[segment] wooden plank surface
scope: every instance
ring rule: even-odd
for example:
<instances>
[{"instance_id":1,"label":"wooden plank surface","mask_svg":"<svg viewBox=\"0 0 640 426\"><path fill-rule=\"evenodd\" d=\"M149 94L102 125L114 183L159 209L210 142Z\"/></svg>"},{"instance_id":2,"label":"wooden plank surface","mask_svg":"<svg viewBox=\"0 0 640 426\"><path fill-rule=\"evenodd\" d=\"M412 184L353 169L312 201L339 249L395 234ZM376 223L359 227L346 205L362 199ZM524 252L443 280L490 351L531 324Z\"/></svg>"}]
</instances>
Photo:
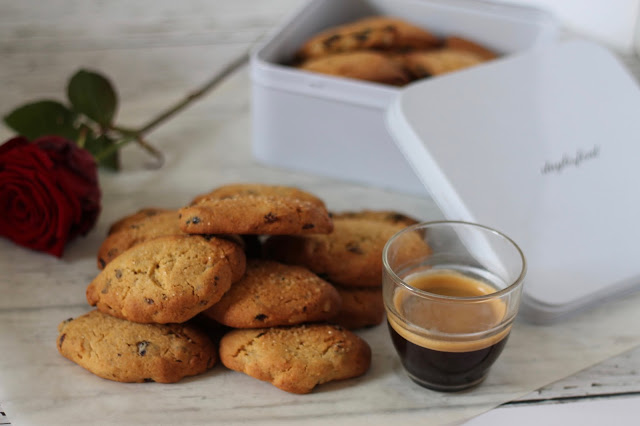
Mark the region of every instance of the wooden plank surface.
<instances>
[{"instance_id":1,"label":"wooden plank surface","mask_svg":"<svg viewBox=\"0 0 640 426\"><path fill-rule=\"evenodd\" d=\"M151 103L165 105L181 97L196 84L204 81L234 58L241 54L275 25L284 16L300 4L299 0L273 0L266 2L243 0L190 0L177 2L169 0L104 1L60 0L39 1L35 0L0 0L0 79L5 89L0 102L0 112L3 116L9 109L27 100L43 97L61 98L65 80L79 65L102 70L116 82L122 98L121 116L131 123L139 123L149 118L142 106ZM564 401L577 398L596 398L640 393L640 348L636 348L565 379L544 387L510 404L525 404ZM239 97L236 106L225 97L224 105L220 104L219 113L231 116L234 112L247 107L245 97ZM634 56L620 56L623 61L640 81L640 61ZM2 409L0 400L0 424L10 424ZM202 51L203 46L210 47L212 55L193 54ZM232 81L220 90L237 90ZM0 136L4 140L10 133L3 127Z\"/></svg>"}]
</instances>

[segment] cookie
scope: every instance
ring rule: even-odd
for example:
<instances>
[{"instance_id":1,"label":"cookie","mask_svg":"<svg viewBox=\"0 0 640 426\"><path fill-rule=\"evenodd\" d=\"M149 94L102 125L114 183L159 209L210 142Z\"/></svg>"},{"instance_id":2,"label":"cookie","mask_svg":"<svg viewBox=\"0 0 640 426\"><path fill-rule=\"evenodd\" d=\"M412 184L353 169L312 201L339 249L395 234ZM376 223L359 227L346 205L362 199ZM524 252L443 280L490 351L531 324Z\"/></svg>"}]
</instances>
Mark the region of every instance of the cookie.
<instances>
[{"instance_id":1,"label":"cookie","mask_svg":"<svg viewBox=\"0 0 640 426\"><path fill-rule=\"evenodd\" d=\"M293 187L254 184L235 184L221 187L209 193L195 198L190 205L179 210L180 228L185 232L191 234L240 234L263 235L328 233L332 231L333 225L323 201L311 194Z\"/></svg>"},{"instance_id":2,"label":"cookie","mask_svg":"<svg viewBox=\"0 0 640 426\"><path fill-rule=\"evenodd\" d=\"M354 211L332 212L330 214L333 219L349 218L354 219L360 219L377 220L393 224L401 224L405 226L410 226L419 223L420 221L402 213L389 210L362 210L360 211Z\"/></svg>"},{"instance_id":3,"label":"cookie","mask_svg":"<svg viewBox=\"0 0 640 426\"><path fill-rule=\"evenodd\" d=\"M479 55L470 51L449 49L442 49L433 51L419 52L412 52L405 55L405 66L414 78L418 79L433 76L437 76L477 65L485 61Z\"/></svg>"},{"instance_id":4,"label":"cookie","mask_svg":"<svg viewBox=\"0 0 640 426\"><path fill-rule=\"evenodd\" d=\"M337 316L331 321L348 329L352 330L379 325L383 321L385 311L381 288L350 288L339 286L335 286L342 300L341 309Z\"/></svg>"},{"instance_id":5,"label":"cookie","mask_svg":"<svg viewBox=\"0 0 640 426\"><path fill-rule=\"evenodd\" d=\"M352 52L339 53L308 60L301 64L300 68L307 71L348 78L363 80L378 83L399 86L407 84L410 80L409 75L398 61L382 53L371 51L356 51Z\"/></svg>"},{"instance_id":6,"label":"cookie","mask_svg":"<svg viewBox=\"0 0 640 426\"><path fill-rule=\"evenodd\" d=\"M353 333L337 325L315 324L297 326L239 330L234 330L225 335L220 342L220 360L227 368L244 373L259 380L266 381L285 391L298 394L310 393L316 385L336 380L348 379L362 375L369 369L371 361L371 349L365 341Z\"/></svg>"},{"instance_id":7,"label":"cookie","mask_svg":"<svg viewBox=\"0 0 640 426\"><path fill-rule=\"evenodd\" d=\"M404 20L392 17L382 16L373 16L360 19L360 20L328 29L310 38L297 52L296 57L300 59L318 58L332 54L368 49L388 50L430 49L439 46L440 41L435 35Z\"/></svg>"},{"instance_id":8,"label":"cookie","mask_svg":"<svg viewBox=\"0 0 640 426\"><path fill-rule=\"evenodd\" d=\"M122 382L149 382L174 383L185 377L200 374L213 367L217 360L217 349L207 335L191 325L173 324L168 325L154 324L140 324L119 319L95 310L80 317L62 322L58 327L59 333L57 347L60 354L101 378Z\"/></svg>"},{"instance_id":9,"label":"cookie","mask_svg":"<svg viewBox=\"0 0 640 426\"><path fill-rule=\"evenodd\" d=\"M254 328L324 321L334 317L340 309L341 299L335 288L304 267L287 265L272 261L254 259L248 261L244 277L233 285L221 300L203 313L224 325L235 328Z\"/></svg>"},{"instance_id":10,"label":"cookie","mask_svg":"<svg viewBox=\"0 0 640 426\"><path fill-rule=\"evenodd\" d=\"M246 259L244 253L238 245L225 239L210 237L181 235L155 238L136 245L125 252L109 263L90 284L85 293L90 305L95 306L102 312L127 320L144 323L179 323L184 322L215 304L230 287L232 283L240 279L244 273Z\"/></svg>"},{"instance_id":11,"label":"cookie","mask_svg":"<svg viewBox=\"0 0 640 426\"><path fill-rule=\"evenodd\" d=\"M162 236L178 235L183 234L179 226L178 213L174 210L166 210L162 211L154 210L142 210L117 222L112 227L112 231L103 242L98 251L97 260L99 269L103 269L106 265L122 253L135 245L150 239Z\"/></svg>"},{"instance_id":12,"label":"cookie","mask_svg":"<svg viewBox=\"0 0 640 426\"><path fill-rule=\"evenodd\" d=\"M112 224L109 229L107 235L117 232L124 229L128 229L132 225L134 225L147 218L156 215L156 214L171 211L168 209L153 207L147 207L141 209L134 213L123 217Z\"/></svg>"},{"instance_id":13,"label":"cookie","mask_svg":"<svg viewBox=\"0 0 640 426\"><path fill-rule=\"evenodd\" d=\"M490 60L494 59L498 57L497 53L491 50L480 44L466 38L461 37L457 36L450 36L444 39L444 47L448 49L463 51L467 51L473 53L477 55L483 60Z\"/></svg>"},{"instance_id":14,"label":"cookie","mask_svg":"<svg viewBox=\"0 0 640 426\"><path fill-rule=\"evenodd\" d=\"M406 226L400 223L393 224L375 220L355 218L334 218L334 232L327 235L287 236L272 236L263 243L265 256L284 263L301 265L306 267L331 283L351 287L380 287L382 280L382 251L388 239ZM427 253L429 252L428 245L416 237L411 249Z\"/></svg>"}]
</instances>

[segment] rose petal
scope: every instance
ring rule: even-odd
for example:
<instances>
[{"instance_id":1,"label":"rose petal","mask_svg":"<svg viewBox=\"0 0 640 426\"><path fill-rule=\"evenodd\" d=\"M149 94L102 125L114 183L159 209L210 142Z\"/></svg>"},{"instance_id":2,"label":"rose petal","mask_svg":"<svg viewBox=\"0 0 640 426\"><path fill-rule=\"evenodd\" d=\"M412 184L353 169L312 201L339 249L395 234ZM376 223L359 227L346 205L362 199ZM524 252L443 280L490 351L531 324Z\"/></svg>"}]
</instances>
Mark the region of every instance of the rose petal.
<instances>
[{"instance_id":1,"label":"rose petal","mask_svg":"<svg viewBox=\"0 0 640 426\"><path fill-rule=\"evenodd\" d=\"M44 137L30 143L23 138L14 138L0 146L0 234L23 246L61 256L67 242L79 234L85 234L94 226L100 211L100 190L98 184L96 163L87 151L79 148L71 142L59 137Z\"/></svg>"}]
</instances>

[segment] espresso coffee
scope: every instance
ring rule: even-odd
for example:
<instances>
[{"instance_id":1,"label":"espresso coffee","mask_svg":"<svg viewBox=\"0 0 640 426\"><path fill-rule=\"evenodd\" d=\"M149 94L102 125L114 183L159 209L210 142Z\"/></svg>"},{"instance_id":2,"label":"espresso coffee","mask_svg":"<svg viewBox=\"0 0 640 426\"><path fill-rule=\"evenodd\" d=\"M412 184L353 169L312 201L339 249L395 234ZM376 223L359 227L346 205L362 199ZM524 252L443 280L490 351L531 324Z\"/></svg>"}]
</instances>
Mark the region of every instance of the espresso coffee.
<instances>
[{"instance_id":1,"label":"espresso coffee","mask_svg":"<svg viewBox=\"0 0 640 426\"><path fill-rule=\"evenodd\" d=\"M480 298L498 291L490 283L450 270L429 270L405 276L404 281L414 288L430 293L421 298L413 297L408 289L397 288L393 298L395 311L400 314L401 319L392 312L388 312L388 324L393 343L410 377L419 384L433 389L452 391L467 388L481 382L487 374L490 367L502 352L511 326L500 327L507 308L502 300ZM429 294L444 296L430 298ZM474 299L452 299L461 297Z\"/></svg>"}]
</instances>

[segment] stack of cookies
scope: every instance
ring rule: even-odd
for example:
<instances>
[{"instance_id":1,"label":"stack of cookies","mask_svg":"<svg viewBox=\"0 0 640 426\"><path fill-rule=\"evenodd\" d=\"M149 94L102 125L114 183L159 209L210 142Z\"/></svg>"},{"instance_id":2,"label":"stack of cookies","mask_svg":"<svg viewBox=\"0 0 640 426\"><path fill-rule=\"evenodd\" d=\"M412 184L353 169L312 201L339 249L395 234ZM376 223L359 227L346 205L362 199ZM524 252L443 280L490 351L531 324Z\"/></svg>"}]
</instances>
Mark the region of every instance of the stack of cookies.
<instances>
[{"instance_id":1,"label":"stack of cookies","mask_svg":"<svg viewBox=\"0 0 640 426\"><path fill-rule=\"evenodd\" d=\"M197 197L188 206L175 210L148 208L123 218L112 225L98 253L98 267L102 270L89 285L86 292L88 302L97 309L79 318L62 322L57 347L63 355L101 377L122 382L156 381L168 383L206 371L220 360L227 368L242 372L292 393L309 393L317 384L363 375L371 364L371 350L368 344L351 330L381 324L384 314L381 292L381 251L387 239L414 220L396 213L370 211L330 214L321 199L296 188L255 184L238 184L224 186ZM219 338L212 338L213 332L220 332Z\"/></svg>"},{"instance_id":2,"label":"stack of cookies","mask_svg":"<svg viewBox=\"0 0 640 426\"><path fill-rule=\"evenodd\" d=\"M496 58L497 54L479 43L459 36L438 37L426 29L418 27L401 19L385 16L373 16L328 29L317 34L305 42L295 55L294 65L304 70L398 86L402 86L418 79L440 75L472 66Z\"/></svg>"}]
</instances>

